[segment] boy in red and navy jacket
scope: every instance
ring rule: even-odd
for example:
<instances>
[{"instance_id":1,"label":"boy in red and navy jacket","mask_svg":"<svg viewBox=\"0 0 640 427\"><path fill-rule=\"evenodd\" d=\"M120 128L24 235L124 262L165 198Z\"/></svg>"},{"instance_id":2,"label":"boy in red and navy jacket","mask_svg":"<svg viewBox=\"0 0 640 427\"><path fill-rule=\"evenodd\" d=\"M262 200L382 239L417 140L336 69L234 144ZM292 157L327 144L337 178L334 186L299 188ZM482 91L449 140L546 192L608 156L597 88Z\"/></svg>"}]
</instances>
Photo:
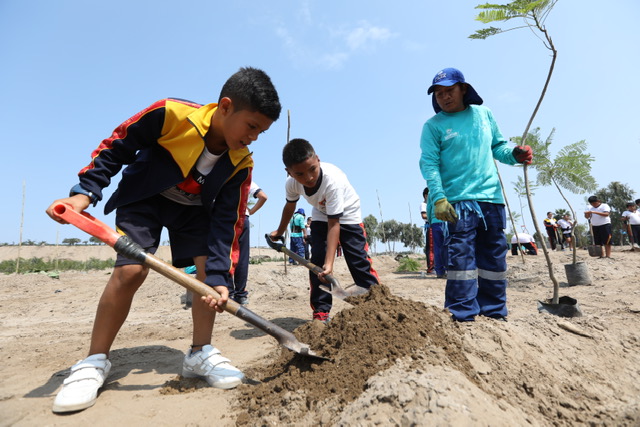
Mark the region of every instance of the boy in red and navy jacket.
<instances>
[{"instance_id":1,"label":"boy in red and navy jacket","mask_svg":"<svg viewBox=\"0 0 640 427\"><path fill-rule=\"evenodd\" d=\"M216 301L210 296L192 306L193 328L193 343L184 360L182 375L188 377L203 377L213 387L228 389L241 383L243 374L210 343L216 312L221 312L228 299L228 287L233 285L232 277L238 258L238 237L242 231L253 166L251 155L247 147L279 117L281 108L277 92L267 74L255 68L242 68L224 83L217 103L202 105L179 99L166 99L159 101L122 123L92 154L91 163L79 172L79 183L71 189L69 197L55 201L46 211L54 220L65 222L54 215L53 206L66 202L78 213L102 200L102 191L126 164L117 189L105 205L105 214L116 210L116 227L150 253L156 253L164 226L168 230L174 267L184 267L196 264L197 278L215 289L222 297ZM54 402L53 412L77 411L92 406L110 370L109 350L128 314L135 293L147 276L148 268L135 261L118 255L114 271L107 284L97 309L88 358L73 366Z\"/></svg>"}]
</instances>

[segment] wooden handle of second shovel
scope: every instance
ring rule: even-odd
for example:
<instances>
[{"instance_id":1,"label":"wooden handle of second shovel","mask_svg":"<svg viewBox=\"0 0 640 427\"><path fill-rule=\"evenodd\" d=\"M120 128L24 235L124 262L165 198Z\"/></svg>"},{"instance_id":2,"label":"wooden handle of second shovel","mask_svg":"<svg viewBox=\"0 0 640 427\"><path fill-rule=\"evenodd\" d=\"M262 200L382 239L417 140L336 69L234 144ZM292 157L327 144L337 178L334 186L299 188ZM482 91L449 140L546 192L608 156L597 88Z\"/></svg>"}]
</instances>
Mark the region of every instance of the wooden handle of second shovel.
<instances>
[{"instance_id":1,"label":"wooden handle of second shovel","mask_svg":"<svg viewBox=\"0 0 640 427\"><path fill-rule=\"evenodd\" d=\"M272 244L273 242L268 234L265 234L265 237L270 247L288 256L296 261L300 264L307 268L311 271L317 274L321 273L325 270L323 268L315 264L296 253L287 248L284 244ZM336 281L330 273L324 276L328 283L333 283Z\"/></svg>"}]
</instances>

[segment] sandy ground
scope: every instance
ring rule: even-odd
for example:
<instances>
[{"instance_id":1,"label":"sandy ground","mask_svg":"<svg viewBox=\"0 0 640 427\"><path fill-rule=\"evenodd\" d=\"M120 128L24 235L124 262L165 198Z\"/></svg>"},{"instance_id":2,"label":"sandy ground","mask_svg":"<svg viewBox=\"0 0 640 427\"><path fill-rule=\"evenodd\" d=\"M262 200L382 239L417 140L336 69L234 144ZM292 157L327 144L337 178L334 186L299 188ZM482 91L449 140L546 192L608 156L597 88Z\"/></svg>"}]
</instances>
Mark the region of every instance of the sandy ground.
<instances>
[{"instance_id":1,"label":"sandy ground","mask_svg":"<svg viewBox=\"0 0 640 427\"><path fill-rule=\"evenodd\" d=\"M52 401L71 365L86 356L96 305L110 271L62 272L58 280L44 274L0 275L0 425L31 426L195 425L316 426L420 425L443 426L585 425L640 426L640 253L616 249L612 259L589 258L587 251L579 251L579 258L585 261L593 284L567 287L564 265L572 262L568 252L551 252L554 272L561 286L560 295L576 298L583 317L565 318L538 312L538 301L552 297L552 286L543 256L509 257L509 315L507 323L479 317L475 323L452 323L442 309L445 281L416 273L396 273L398 263L390 256L373 257L384 287L348 303L335 299L331 323L310 322L306 268L284 267L281 261L250 266L250 310L298 336L299 340L330 360L303 357L282 348L274 338L228 313L219 315L214 332L214 344L246 374L246 382L230 392L211 388L199 380L185 380L179 376L183 356L191 342L190 312L181 305L182 287L153 272L136 296L131 313L111 350L112 371L94 407L75 413L59 416L51 412ZM107 247L58 248L58 256L78 259L114 257ZM55 248L23 248L20 256L54 256ZM352 284L345 265L340 258L335 271L343 286ZM0 248L0 259L15 259L15 248ZM257 254L276 256L268 248Z\"/></svg>"}]
</instances>

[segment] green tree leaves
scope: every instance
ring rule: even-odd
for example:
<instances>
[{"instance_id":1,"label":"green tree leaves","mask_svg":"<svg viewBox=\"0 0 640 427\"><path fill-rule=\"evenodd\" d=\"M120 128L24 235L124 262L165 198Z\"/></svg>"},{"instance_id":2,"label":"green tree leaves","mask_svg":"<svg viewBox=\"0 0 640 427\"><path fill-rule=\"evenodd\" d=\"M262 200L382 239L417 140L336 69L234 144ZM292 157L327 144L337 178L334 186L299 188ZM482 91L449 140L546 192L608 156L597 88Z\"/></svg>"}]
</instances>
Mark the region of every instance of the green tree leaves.
<instances>
[{"instance_id":1,"label":"green tree leaves","mask_svg":"<svg viewBox=\"0 0 640 427\"><path fill-rule=\"evenodd\" d=\"M416 247L422 247L425 242L424 232L423 228L412 224L401 223L395 220L391 220L380 222L372 215L369 215L363 219L363 222L367 236L367 242L369 246L374 246L376 241L386 244L391 243L391 250L395 253L395 243L399 242L414 252Z\"/></svg>"}]
</instances>

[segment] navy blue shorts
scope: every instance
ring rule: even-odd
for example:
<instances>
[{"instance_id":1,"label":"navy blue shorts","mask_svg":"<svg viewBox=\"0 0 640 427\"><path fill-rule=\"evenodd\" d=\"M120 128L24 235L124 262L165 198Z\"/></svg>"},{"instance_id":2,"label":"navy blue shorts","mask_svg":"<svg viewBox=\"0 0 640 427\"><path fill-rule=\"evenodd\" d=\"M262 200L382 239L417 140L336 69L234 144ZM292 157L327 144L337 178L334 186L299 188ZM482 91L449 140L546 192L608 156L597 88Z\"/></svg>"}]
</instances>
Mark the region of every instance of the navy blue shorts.
<instances>
[{"instance_id":1,"label":"navy blue shorts","mask_svg":"<svg viewBox=\"0 0 640 427\"><path fill-rule=\"evenodd\" d=\"M594 244L599 246L608 245L611 239L612 228L610 223L598 226L593 226Z\"/></svg>"},{"instance_id":2,"label":"navy blue shorts","mask_svg":"<svg viewBox=\"0 0 640 427\"><path fill-rule=\"evenodd\" d=\"M123 232L142 247L146 252L154 254L159 246L162 230L164 226L168 230L173 266L180 268L193 265L193 258L197 256L206 256L208 252L207 239L209 224L208 216L203 206L193 206L183 205L172 201L160 195L156 195L147 199L120 207L116 211L116 226L119 232ZM115 265L117 266L141 263L118 254Z\"/></svg>"}]
</instances>

